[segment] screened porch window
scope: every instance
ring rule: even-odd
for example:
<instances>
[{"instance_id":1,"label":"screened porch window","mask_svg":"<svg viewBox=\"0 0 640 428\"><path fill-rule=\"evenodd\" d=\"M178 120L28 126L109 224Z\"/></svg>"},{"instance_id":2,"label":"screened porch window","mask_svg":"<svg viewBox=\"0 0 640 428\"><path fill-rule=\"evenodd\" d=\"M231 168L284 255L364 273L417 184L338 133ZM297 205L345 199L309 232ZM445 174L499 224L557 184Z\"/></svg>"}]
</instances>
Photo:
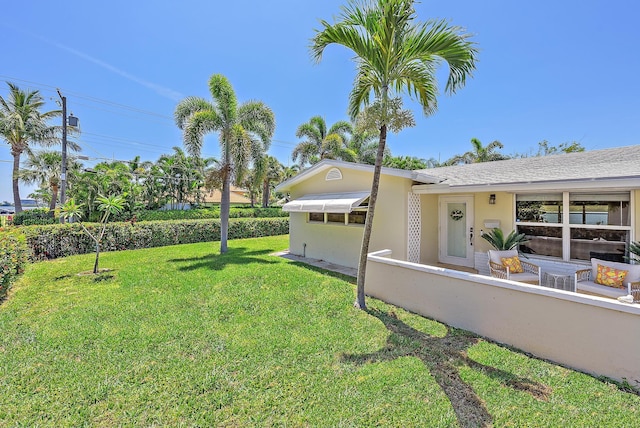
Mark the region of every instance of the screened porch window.
<instances>
[{"instance_id":1,"label":"screened porch window","mask_svg":"<svg viewBox=\"0 0 640 428\"><path fill-rule=\"evenodd\" d=\"M606 193L566 193L534 194L516 194L516 221L518 233L524 233L529 240L519 248L524 253L560 258L564 260L588 260L592 257L614 261L625 261L631 232L630 223L630 192ZM568 237L568 246L563 244ZM566 219L564 213L570 213Z\"/></svg>"}]
</instances>

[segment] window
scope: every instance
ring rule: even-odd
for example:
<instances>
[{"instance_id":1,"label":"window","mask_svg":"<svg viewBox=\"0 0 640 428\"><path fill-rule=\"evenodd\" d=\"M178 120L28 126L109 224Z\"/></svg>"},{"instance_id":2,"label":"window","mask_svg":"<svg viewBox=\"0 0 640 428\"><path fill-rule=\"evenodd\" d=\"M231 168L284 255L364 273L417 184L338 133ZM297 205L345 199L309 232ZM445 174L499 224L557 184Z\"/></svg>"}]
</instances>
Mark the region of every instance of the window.
<instances>
[{"instance_id":1,"label":"window","mask_svg":"<svg viewBox=\"0 0 640 428\"><path fill-rule=\"evenodd\" d=\"M570 224L629 226L629 193L624 194L611 194L607 195L587 194L570 194L569 199L570 203L569 208Z\"/></svg>"},{"instance_id":2,"label":"window","mask_svg":"<svg viewBox=\"0 0 640 428\"><path fill-rule=\"evenodd\" d=\"M565 192L561 194L516 194L516 221L518 233L524 233L529 241L519 247L522 252L537 255L562 258L564 260L589 260L593 257L614 261L624 261L630 239L630 196L629 192L587 194ZM568 245L563 245L563 238L569 240ZM564 213L570 213L566 219Z\"/></svg>"},{"instance_id":3,"label":"window","mask_svg":"<svg viewBox=\"0 0 640 428\"><path fill-rule=\"evenodd\" d=\"M324 222L324 213L318 212L320 213L311 212L313 213L309 213L309 222Z\"/></svg>"},{"instance_id":4,"label":"window","mask_svg":"<svg viewBox=\"0 0 640 428\"><path fill-rule=\"evenodd\" d=\"M364 225L366 219L367 211L366 209L359 209L361 210L356 210L350 213L325 213L319 212L309 213L308 220L310 222L318 222L337 225Z\"/></svg>"},{"instance_id":5,"label":"window","mask_svg":"<svg viewBox=\"0 0 640 428\"><path fill-rule=\"evenodd\" d=\"M355 224L364 225L365 223L367 212L366 210L359 210L348 214L348 223L351 224Z\"/></svg>"},{"instance_id":6,"label":"window","mask_svg":"<svg viewBox=\"0 0 640 428\"><path fill-rule=\"evenodd\" d=\"M334 212L308 212L308 222L321 222L326 224L341 225L357 225L362 226L365 222L368 210L368 201L369 199L368 194L357 201L358 205L356 206L351 206L351 212L342 212L338 213Z\"/></svg>"},{"instance_id":7,"label":"window","mask_svg":"<svg viewBox=\"0 0 640 428\"><path fill-rule=\"evenodd\" d=\"M548 223L562 223L562 194L539 194L537 195L517 195L516 200L516 221Z\"/></svg>"},{"instance_id":8,"label":"window","mask_svg":"<svg viewBox=\"0 0 640 428\"><path fill-rule=\"evenodd\" d=\"M326 222L329 223L338 223L345 224L345 214L343 213L327 213L327 218Z\"/></svg>"}]
</instances>

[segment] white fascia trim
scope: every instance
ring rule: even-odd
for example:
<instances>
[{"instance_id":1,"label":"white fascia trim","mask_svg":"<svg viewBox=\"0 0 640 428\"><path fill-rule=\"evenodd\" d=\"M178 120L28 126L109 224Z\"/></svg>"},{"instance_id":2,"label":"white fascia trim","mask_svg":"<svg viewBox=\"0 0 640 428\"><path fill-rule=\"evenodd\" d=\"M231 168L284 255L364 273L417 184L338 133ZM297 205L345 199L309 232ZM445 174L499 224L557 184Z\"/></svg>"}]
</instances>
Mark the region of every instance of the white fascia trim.
<instances>
[{"instance_id":1,"label":"white fascia trim","mask_svg":"<svg viewBox=\"0 0 640 428\"><path fill-rule=\"evenodd\" d=\"M602 179L580 180L562 180L550 182L537 182L515 183L493 184L480 184L455 186L422 184L412 186L413 193L420 194L465 193L487 192L491 191L514 192L539 191L582 191L598 189L601 190L619 190L623 191L632 190L640 188L640 178L624 178L622 179Z\"/></svg>"}]
</instances>

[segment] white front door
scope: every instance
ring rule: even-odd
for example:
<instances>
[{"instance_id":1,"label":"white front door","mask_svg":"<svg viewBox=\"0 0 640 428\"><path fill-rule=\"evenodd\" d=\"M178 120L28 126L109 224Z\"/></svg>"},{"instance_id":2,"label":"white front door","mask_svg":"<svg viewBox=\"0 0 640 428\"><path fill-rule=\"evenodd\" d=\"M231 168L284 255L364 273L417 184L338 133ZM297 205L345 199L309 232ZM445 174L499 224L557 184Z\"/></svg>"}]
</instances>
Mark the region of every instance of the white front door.
<instances>
[{"instance_id":1,"label":"white front door","mask_svg":"<svg viewBox=\"0 0 640 428\"><path fill-rule=\"evenodd\" d=\"M439 200L439 216L440 220L439 233L439 261L443 263L472 267L474 266L473 231L473 196L442 196Z\"/></svg>"}]
</instances>

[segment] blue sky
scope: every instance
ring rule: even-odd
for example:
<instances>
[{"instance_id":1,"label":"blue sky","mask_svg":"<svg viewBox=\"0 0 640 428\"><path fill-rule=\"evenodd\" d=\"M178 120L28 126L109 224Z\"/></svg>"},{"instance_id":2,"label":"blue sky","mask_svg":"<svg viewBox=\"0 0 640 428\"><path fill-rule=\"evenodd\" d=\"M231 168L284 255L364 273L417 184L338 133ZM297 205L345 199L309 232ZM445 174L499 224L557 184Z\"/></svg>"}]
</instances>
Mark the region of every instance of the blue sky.
<instances>
[{"instance_id":1,"label":"blue sky","mask_svg":"<svg viewBox=\"0 0 640 428\"><path fill-rule=\"evenodd\" d=\"M6 2L0 24L3 46L0 56L0 82L9 80L24 88L38 89L47 100L49 109L56 109L56 87L68 98L68 110L81 120L83 154L93 159L85 163L88 167L104 158L128 160L137 155L152 162L181 144L181 135L171 116L179 99L192 95L210 98L206 84L213 73L223 73L231 81L240 101L262 100L275 111L277 126L270 152L286 165L297 141L295 129L314 115L323 115L329 124L346 119L347 99L355 73L351 53L340 47L328 47L320 65L311 62L308 46L320 19L333 20L345 0L302 1L298 0L172 1L47 2L49 1ZM505 145L504 154L536 151L539 141L546 140L555 145L576 140L589 150L637 144L640 133L640 80L635 75L640 68L638 20L640 5L632 0L576 0L523 2L510 0L471 1L425 0L416 5L418 19L444 18L473 34L480 50L477 70L464 88L453 96L441 95L437 114L425 119L416 103L404 103L414 111L418 126L388 137L392 154L444 160L470 149L470 139L476 137L486 144L497 139ZM12 200L10 177L11 157L7 143L0 144L0 200ZM202 154L219 156L217 135L207 137ZM32 188L21 184L21 197L26 197ZM0 83L0 94L7 95L6 84Z\"/></svg>"}]
</instances>

